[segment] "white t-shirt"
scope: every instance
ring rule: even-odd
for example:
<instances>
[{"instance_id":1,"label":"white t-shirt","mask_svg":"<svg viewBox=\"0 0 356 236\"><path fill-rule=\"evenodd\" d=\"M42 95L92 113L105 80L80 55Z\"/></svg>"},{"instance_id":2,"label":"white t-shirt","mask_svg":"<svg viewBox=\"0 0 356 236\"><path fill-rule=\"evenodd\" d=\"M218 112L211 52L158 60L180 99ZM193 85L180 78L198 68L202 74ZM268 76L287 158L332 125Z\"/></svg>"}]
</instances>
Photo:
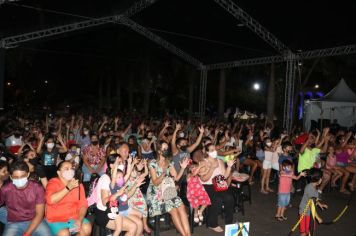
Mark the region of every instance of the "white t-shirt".
<instances>
[{"instance_id":1,"label":"white t-shirt","mask_svg":"<svg viewBox=\"0 0 356 236\"><path fill-rule=\"evenodd\" d=\"M231 137L229 141L225 143L225 147L231 147L235 146L236 142L235 138L233 137Z\"/></svg>"},{"instance_id":2,"label":"white t-shirt","mask_svg":"<svg viewBox=\"0 0 356 236\"><path fill-rule=\"evenodd\" d=\"M74 156L70 153L68 153L65 158L66 161L68 161L72 159L73 157ZM79 156L76 156L74 160L74 161L78 166L79 164L79 160L80 162Z\"/></svg>"},{"instance_id":3,"label":"white t-shirt","mask_svg":"<svg viewBox=\"0 0 356 236\"><path fill-rule=\"evenodd\" d=\"M22 136L21 136L18 138L17 138L13 135L7 138L5 143L7 147L16 146L21 146L23 145Z\"/></svg>"},{"instance_id":4,"label":"white t-shirt","mask_svg":"<svg viewBox=\"0 0 356 236\"><path fill-rule=\"evenodd\" d=\"M97 200L96 205L98 209L102 211L106 211L107 207L102 204L101 193L102 190L108 190L110 195L110 185L111 181L109 176L106 173L99 178L96 188L97 190Z\"/></svg>"}]
</instances>

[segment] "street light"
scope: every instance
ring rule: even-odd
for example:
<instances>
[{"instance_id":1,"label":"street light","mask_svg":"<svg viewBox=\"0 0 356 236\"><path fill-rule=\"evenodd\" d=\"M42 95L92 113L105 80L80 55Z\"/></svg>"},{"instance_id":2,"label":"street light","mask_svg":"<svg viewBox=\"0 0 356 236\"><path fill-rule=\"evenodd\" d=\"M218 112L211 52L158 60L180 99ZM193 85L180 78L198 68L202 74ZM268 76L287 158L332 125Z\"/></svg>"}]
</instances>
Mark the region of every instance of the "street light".
<instances>
[{"instance_id":1,"label":"street light","mask_svg":"<svg viewBox=\"0 0 356 236\"><path fill-rule=\"evenodd\" d=\"M253 89L257 91L260 90L260 84L258 83L254 83L253 85Z\"/></svg>"},{"instance_id":2,"label":"street light","mask_svg":"<svg viewBox=\"0 0 356 236\"><path fill-rule=\"evenodd\" d=\"M317 89L319 88L319 85L317 84L315 84L314 88Z\"/></svg>"},{"instance_id":3,"label":"street light","mask_svg":"<svg viewBox=\"0 0 356 236\"><path fill-rule=\"evenodd\" d=\"M12 85L11 82L7 82L7 86L11 86Z\"/></svg>"},{"instance_id":4,"label":"street light","mask_svg":"<svg viewBox=\"0 0 356 236\"><path fill-rule=\"evenodd\" d=\"M48 84L48 81L46 80L43 82L46 84Z\"/></svg>"}]
</instances>

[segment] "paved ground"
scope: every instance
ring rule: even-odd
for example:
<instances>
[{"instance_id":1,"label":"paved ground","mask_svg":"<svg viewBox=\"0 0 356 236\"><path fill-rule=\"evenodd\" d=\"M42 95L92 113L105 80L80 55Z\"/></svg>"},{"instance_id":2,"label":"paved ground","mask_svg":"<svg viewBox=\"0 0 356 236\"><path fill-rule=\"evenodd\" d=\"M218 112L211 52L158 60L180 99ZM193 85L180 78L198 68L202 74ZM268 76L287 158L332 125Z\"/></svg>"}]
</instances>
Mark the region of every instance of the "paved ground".
<instances>
[{"instance_id":1,"label":"paved ground","mask_svg":"<svg viewBox=\"0 0 356 236\"><path fill-rule=\"evenodd\" d=\"M293 207L288 209L286 213L288 220L284 222L277 222L274 218L276 207L275 207L277 198L275 193L267 195L262 195L258 190L258 184L255 184L252 188L252 205L246 202L245 205L245 216L243 216L239 213L235 214L235 221L247 221L251 222L250 231L250 236L270 235L283 236L287 236L291 229L298 219L298 208L301 197L299 194L293 194L291 202ZM317 225L317 227L314 235L327 236L337 235L342 236L356 236L356 192L349 208L342 218L335 224L327 226L328 225ZM323 200L329 205L329 209L322 212L319 210L320 215L325 221L329 221L335 218L344 207L350 196L341 194L337 192L328 192L323 194ZM214 233L203 225L194 229L194 236L220 236L225 234ZM166 236L177 235L176 230L171 230L169 231L161 232L160 236ZM292 235L299 235L298 230ZM223 225L223 221L221 221L221 225Z\"/></svg>"}]
</instances>

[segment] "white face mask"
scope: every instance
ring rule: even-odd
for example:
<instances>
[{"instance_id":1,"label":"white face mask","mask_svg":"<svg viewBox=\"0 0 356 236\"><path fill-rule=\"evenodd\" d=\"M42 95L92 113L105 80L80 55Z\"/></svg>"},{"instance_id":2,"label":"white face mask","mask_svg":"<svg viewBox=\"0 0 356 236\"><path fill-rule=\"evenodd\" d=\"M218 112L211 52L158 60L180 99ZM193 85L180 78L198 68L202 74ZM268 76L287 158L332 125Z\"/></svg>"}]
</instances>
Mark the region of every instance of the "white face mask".
<instances>
[{"instance_id":1,"label":"white face mask","mask_svg":"<svg viewBox=\"0 0 356 236\"><path fill-rule=\"evenodd\" d=\"M82 133L84 133L84 135L88 135L89 133L90 132L86 130Z\"/></svg>"},{"instance_id":2,"label":"white face mask","mask_svg":"<svg viewBox=\"0 0 356 236\"><path fill-rule=\"evenodd\" d=\"M217 151L215 150L216 151L208 152L208 155L213 158L216 158L217 156Z\"/></svg>"},{"instance_id":3,"label":"white face mask","mask_svg":"<svg viewBox=\"0 0 356 236\"><path fill-rule=\"evenodd\" d=\"M186 137L185 136L184 132L182 132L178 134L178 137L182 138Z\"/></svg>"},{"instance_id":4,"label":"white face mask","mask_svg":"<svg viewBox=\"0 0 356 236\"><path fill-rule=\"evenodd\" d=\"M27 184L28 180L27 177L23 177L25 178L16 179L12 179L13 184L18 188L22 188L23 187Z\"/></svg>"},{"instance_id":5,"label":"white face mask","mask_svg":"<svg viewBox=\"0 0 356 236\"><path fill-rule=\"evenodd\" d=\"M123 164L119 164L121 165L118 165L118 170L124 171L125 166Z\"/></svg>"},{"instance_id":6,"label":"white face mask","mask_svg":"<svg viewBox=\"0 0 356 236\"><path fill-rule=\"evenodd\" d=\"M68 170L66 170L62 172L62 176L65 180L69 181L72 180L75 174L75 171L72 169Z\"/></svg>"},{"instance_id":7,"label":"white face mask","mask_svg":"<svg viewBox=\"0 0 356 236\"><path fill-rule=\"evenodd\" d=\"M271 147L272 145L272 143L271 142L267 142L266 145L267 147Z\"/></svg>"},{"instance_id":8,"label":"white face mask","mask_svg":"<svg viewBox=\"0 0 356 236\"><path fill-rule=\"evenodd\" d=\"M54 143L48 143L46 144L47 148L52 149L54 147Z\"/></svg>"}]
</instances>

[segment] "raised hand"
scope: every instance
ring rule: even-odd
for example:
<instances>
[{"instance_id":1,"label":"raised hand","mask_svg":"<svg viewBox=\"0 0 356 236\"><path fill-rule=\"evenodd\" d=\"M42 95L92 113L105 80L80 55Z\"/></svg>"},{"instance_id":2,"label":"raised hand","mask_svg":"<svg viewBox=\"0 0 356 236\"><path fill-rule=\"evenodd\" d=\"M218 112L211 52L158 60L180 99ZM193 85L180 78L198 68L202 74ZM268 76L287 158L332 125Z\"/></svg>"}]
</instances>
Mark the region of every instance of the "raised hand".
<instances>
[{"instance_id":1,"label":"raised hand","mask_svg":"<svg viewBox=\"0 0 356 236\"><path fill-rule=\"evenodd\" d=\"M227 166L231 168L236 162L236 160L231 160L227 162Z\"/></svg>"},{"instance_id":2,"label":"raised hand","mask_svg":"<svg viewBox=\"0 0 356 236\"><path fill-rule=\"evenodd\" d=\"M66 186L67 188L68 186L69 190L71 190L79 186L79 181L78 180L73 178L74 179L70 180Z\"/></svg>"},{"instance_id":3,"label":"raised hand","mask_svg":"<svg viewBox=\"0 0 356 236\"><path fill-rule=\"evenodd\" d=\"M205 130L202 124L199 128L198 126L198 129L201 134L204 133L204 129Z\"/></svg>"},{"instance_id":4,"label":"raised hand","mask_svg":"<svg viewBox=\"0 0 356 236\"><path fill-rule=\"evenodd\" d=\"M180 163L181 168L185 169L188 165L190 161L190 159L188 158L184 158Z\"/></svg>"},{"instance_id":5,"label":"raised hand","mask_svg":"<svg viewBox=\"0 0 356 236\"><path fill-rule=\"evenodd\" d=\"M180 125L182 124L178 123L176 125L176 130L180 130L182 126Z\"/></svg>"}]
</instances>

